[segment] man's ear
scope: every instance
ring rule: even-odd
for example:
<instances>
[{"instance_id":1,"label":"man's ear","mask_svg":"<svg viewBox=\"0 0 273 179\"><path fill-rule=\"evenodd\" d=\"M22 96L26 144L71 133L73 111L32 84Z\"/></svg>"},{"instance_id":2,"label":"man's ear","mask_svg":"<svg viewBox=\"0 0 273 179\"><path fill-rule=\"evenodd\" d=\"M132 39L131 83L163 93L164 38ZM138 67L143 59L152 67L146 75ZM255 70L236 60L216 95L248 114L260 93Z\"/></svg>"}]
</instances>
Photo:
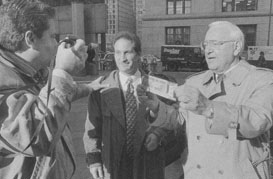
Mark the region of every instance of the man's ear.
<instances>
[{"instance_id":1,"label":"man's ear","mask_svg":"<svg viewBox=\"0 0 273 179\"><path fill-rule=\"evenodd\" d=\"M236 41L234 47L234 53L233 51L234 55L234 56L238 56L242 50L243 47L242 42L238 41Z\"/></svg>"},{"instance_id":2,"label":"man's ear","mask_svg":"<svg viewBox=\"0 0 273 179\"><path fill-rule=\"evenodd\" d=\"M25 34L25 41L26 45L30 48L34 48L35 40L36 36L35 35L32 31L27 31Z\"/></svg>"}]
</instances>

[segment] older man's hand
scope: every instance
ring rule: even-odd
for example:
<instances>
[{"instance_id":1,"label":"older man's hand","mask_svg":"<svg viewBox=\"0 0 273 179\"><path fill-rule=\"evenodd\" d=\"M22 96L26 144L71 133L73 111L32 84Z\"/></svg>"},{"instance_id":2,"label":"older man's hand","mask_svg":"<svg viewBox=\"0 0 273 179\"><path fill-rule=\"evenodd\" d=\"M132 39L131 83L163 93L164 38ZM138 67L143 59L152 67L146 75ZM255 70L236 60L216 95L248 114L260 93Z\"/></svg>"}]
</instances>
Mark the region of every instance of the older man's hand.
<instances>
[{"instance_id":1,"label":"older man's hand","mask_svg":"<svg viewBox=\"0 0 273 179\"><path fill-rule=\"evenodd\" d=\"M192 86L186 85L180 85L175 91L175 95L177 99L179 102L181 108L184 109L191 111L197 114L206 116L207 117L211 117L209 112L213 105L212 101L211 101L204 96L198 89Z\"/></svg>"}]
</instances>

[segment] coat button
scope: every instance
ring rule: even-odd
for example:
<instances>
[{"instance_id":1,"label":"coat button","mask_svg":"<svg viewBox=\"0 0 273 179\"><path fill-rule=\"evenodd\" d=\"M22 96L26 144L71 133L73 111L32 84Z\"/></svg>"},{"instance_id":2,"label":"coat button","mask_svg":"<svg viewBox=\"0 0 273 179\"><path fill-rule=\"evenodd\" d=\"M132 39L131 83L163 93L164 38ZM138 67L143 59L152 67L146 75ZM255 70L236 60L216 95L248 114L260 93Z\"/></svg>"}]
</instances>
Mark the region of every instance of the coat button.
<instances>
[{"instance_id":1,"label":"coat button","mask_svg":"<svg viewBox=\"0 0 273 179\"><path fill-rule=\"evenodd\" d=\"M218 173L222 175L224 174L224 171L222 170L218 170Z\"/></svg>"},{"instance_id":2,"label":"coat button","mask_svg":"<svg viewBox=\"0 0 273 179\"><path fill-rule=\"evenodd\" d=\"M199 141L201 138L202 137L198 135L197 137L196 135L196 139Z\"/></svg>"},{"instance_id":3,"label":"coat button","mask_svg":"<svg viewBox=\"0 0 273 179\"><path fill-rule=\"evenodd\" d=\"M201 165L197 164L197 166L195 166L199 169L201 169Z\"/></svg>"}]
</instances>

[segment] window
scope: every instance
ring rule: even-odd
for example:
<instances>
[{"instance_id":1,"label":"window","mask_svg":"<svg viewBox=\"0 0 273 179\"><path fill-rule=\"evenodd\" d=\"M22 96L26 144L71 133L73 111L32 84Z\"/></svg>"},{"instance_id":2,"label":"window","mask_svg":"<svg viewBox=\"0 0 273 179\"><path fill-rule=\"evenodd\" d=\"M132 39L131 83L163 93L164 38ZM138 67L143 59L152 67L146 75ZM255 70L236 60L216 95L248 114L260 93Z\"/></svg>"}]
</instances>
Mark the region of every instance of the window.
<instances>
[{"instance_id":1,"label":"window","mask_svg":"<svg viewBox=\"0 0 273 179\"><path fill-rule=\"evenodd\" d=\"M242 31L244 33L245 39L245 50L246 50L248 46L255 46L256 44L256 31L257 25L255 24L252 24L248 25L238 25L238 26Z\"/></svg>"},{"instance_id":2,"label":"window","mask_svg":"<svg viewBox=\"0 0 273 179\"><path fill-rule=\"evenodd\" d=\"M222 0L222 11L225 12L242 11L253 11L257 10L257 6L258 0Z\"/></svg>"},{"instance_id":3,"label":"window","mask_svg":"<svg viewBox=\"0 0 273 179\"><path fill-rule=\"evenodd\" d=\"M190 27L166 27L166 44L171 45L175 45L173 44L180 45L189 45L190 43Z\"/></svg>"},{"instance_id":4,"label":"window","mask_svg":"<svg viewBox=\"0 0 273 179\"><path fill-rule=\"evenodd\" d=\"M191 0L167 0L167 14L189 14L191 10Z\"/></svg>"}]
</instances>

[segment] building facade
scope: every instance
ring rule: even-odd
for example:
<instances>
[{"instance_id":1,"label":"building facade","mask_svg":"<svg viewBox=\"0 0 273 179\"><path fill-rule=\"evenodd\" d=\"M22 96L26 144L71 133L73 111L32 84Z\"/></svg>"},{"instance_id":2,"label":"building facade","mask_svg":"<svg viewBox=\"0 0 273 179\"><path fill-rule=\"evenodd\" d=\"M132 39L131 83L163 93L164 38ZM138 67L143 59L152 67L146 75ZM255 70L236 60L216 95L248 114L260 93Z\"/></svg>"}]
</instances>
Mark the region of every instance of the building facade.
<instances>
[{"instance_id":1,"label":"building facade","mask_svg":"<svg viewBox=\"0 0 273 179\"><path fill-rule=\"evenodd\" d=\"M145 14L142 19L142 36L143 54L153 54L160 56L161 45L170 44L199 45L204 38L208 27L208 24L214 21L223 20L232 22L240 27L245 34L246 44L246 51L248 46L260 46L273 45L272 34L271 21L270 15L271 11L270 6L273 0L145 0Z\"/></svg>"},{"instance_id":2,"label":"building facade","mask_svg":"<svg viewBox=\"0 0 273 179\"><path fill-rule=\"evenodd\" d=\"M120 31L129 31L135 33L136 31L136 27L135 0L106 0L106 3L108 7L107 13L108 11L108 17L107 22L108 30L106 36L106 43L107 49L108 51L112 51L112 45L113 39L116 33Z\"/></svg>"},{"instance_id":3,"label":"building facade","mask_svg":"<svg viewBox=\"0 0 273 179\"><path fill-rule=\"evenodd\" d=\"M142 19L145 13L145 0L136 0L136 34L140 37L138 38L142 38Z\"/></svg>"}]
</instances>

